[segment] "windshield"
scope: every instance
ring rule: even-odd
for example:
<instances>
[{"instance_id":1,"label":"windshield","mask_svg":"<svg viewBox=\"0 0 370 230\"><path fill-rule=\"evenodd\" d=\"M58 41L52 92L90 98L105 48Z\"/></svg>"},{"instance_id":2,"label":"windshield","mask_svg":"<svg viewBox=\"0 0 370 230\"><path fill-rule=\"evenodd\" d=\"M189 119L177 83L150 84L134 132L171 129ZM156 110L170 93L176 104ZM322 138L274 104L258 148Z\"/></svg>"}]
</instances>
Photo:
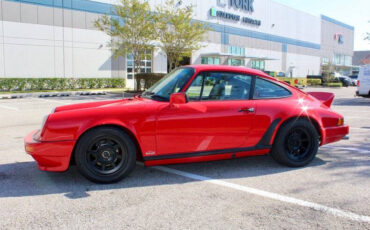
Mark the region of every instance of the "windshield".
<instances>
[{"instance_id":1,"label":"windshield","mask_svg":"<svg viewBox=\"0 0 370 230\"><path fill-rule=\"evenodd\" d=\"M142 94L143 97L147 97L155 100L168 101L169 101L170 96L171 94L179 92L186 84L191 78L192 77L194 73L194 69L192 68L178 68L173 71L164 77L156 83L150 88Z\"/></svg>"}]
</instances>

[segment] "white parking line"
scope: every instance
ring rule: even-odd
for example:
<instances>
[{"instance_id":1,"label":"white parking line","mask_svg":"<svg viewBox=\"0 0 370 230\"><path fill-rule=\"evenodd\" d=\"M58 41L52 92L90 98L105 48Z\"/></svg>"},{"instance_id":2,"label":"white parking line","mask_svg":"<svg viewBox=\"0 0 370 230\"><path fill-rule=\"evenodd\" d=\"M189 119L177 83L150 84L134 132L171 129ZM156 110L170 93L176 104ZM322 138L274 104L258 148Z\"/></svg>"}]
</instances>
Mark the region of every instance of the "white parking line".
<instances>
[{"instance_id":1,"label":"white parking line","mask_svg":"<svg viewBox=\"0 0 370 230\"><path fill-rule=\"evenodd\" d=\"M39 98L32 98L34 99L46 102L58 103L59 104L66 105L72 103L70 102L64 101L60 100L62 101L49 99Z\"/></svg>"},{"instance_id":2,"label":"white parking line","mask_svg":"<svg viewBox=\"0 0 370 230\"><path fill-rule=\"evenodd\" d=\"M6 106L4 105L0 105L0 108L2 108L10 110L19 111L19 109L15 107Z\"/></svg>"},{"instance_id":3,"label":"white parking line","mask_svg":"<svg viewBox=\"0 0 370 230\"><path fill-rule=\"evenodd\" d=\"M314 210L323 212L331 214L338 217L342 217L350 219L355 221L362 222L370 222L370 217L368 216L360 215L352 212L344 211L339 209L333 208L315 203L287 196L262 190L236 184L216 179L182 171L162 166L155 166L150 168L153 168L165 172L181 176L188 178L213 184L252 194L263 197L283 202L314 209ZM139 165L143 165L144 163L138 162Z\"/></svg>"}]
</instances>

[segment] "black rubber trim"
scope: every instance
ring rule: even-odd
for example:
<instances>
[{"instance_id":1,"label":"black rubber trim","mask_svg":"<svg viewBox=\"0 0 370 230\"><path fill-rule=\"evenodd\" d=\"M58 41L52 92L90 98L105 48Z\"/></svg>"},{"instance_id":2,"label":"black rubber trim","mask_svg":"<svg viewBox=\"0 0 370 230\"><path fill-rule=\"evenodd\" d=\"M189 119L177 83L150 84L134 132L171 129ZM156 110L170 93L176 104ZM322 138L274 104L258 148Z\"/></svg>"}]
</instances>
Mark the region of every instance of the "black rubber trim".
<instances>
[{"instance_id":1,"label":"black rubber trim","mask_svg":"<svg viewBox=\"0 0 370 230\"><path fill-rule=\"evenodd\" d=\"M258 145L254 147L240 148L229 149L217 150L210 151L196 152L189 153L173 154L169 154L156 156L152 156L144 157L145 162L146 161L159 160L172 159L185 158L194 157L205 156L223 154L227 153L231 153L244 152L257 150L270 149L271 147L270 145L264 146L260 146Z\"/></svg>"},{"instance_id":2,"label":"black rubber trim","mask_svg":"<svg viewBox=\"0 0 370 230\"><path fill-rule=\"evenodd\" d=\"M256 80L257 77L255 76L253 76L252 79L250 91L249 98L249 100L253 100L254 96L254 95Z\"/></svg>"},{"instance_id":3,"label":"black rubber trim","mask_svg":"<svg viewBox=\"0 0 370 230\"><path fill-rule=\"evenodd\" d=\"M258 143L257 146L270 145L271 139L277 126L281 120L281 118L278 118L274 120L269 127L261 139Z\"/></svg>"}]
</instances>

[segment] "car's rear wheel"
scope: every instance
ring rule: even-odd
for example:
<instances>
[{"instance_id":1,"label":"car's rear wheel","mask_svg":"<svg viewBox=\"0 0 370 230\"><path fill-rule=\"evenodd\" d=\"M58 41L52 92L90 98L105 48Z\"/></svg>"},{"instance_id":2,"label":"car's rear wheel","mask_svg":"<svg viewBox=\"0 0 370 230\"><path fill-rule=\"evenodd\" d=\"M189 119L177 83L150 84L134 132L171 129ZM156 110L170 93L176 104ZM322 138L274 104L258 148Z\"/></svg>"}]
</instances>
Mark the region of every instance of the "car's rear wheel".
<instances>
[{"instance_id":1,"label":"car's rear wheel","mask_svg":"<svg viewBox=\"0 0 370 230\"><path fill-rule=\"evenodd\" d=\"M129 174L134 169L136 162L136 148L129 135L128 135L118 128L112 127L100 127L87 132L79 140L75 150L75 159L77 167L81 174L91 181L101 183L111 183L119 181Z\"/></svg>"},{"instance_id":2,"label":"car's rear wheel","mask_svg":"<svg viewBox=\"0 0 370 230\"><path fill-rule=\"evenodd\" d=\"M312 161L315 157L318 150L319 144L319 136L313 124L306 120L302 119L292 120L285 124L283 124L276 136L271 153L271 156L277 161L282 164L292 167L301 167L306 165Z\"/></svg>"}]
</instances>

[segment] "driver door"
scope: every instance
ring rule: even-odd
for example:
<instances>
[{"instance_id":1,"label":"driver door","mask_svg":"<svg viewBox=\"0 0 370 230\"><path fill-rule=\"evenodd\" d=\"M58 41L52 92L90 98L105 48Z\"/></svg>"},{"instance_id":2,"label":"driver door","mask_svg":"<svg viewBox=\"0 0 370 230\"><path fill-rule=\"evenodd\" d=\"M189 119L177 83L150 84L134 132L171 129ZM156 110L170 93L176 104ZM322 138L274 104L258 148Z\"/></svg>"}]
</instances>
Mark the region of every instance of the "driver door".
<instances>
[{"instance_id":1,"label":"driver door","mask_svg":"<svg viewBox=\"0 0 370 230\"><path fill-rule=\"evenodd\" d=\"M159 111L157 119L157 150L156 155L163 155L187 153L212 153L212 151L225 151L240 148L250 147L251 143L248 137L255 115L255 102L249 99L252 80L252 76L236 73L208 72L198 74L186 91L189 101L188 103L164 107Z\"/></svg>"}]
</instances>

